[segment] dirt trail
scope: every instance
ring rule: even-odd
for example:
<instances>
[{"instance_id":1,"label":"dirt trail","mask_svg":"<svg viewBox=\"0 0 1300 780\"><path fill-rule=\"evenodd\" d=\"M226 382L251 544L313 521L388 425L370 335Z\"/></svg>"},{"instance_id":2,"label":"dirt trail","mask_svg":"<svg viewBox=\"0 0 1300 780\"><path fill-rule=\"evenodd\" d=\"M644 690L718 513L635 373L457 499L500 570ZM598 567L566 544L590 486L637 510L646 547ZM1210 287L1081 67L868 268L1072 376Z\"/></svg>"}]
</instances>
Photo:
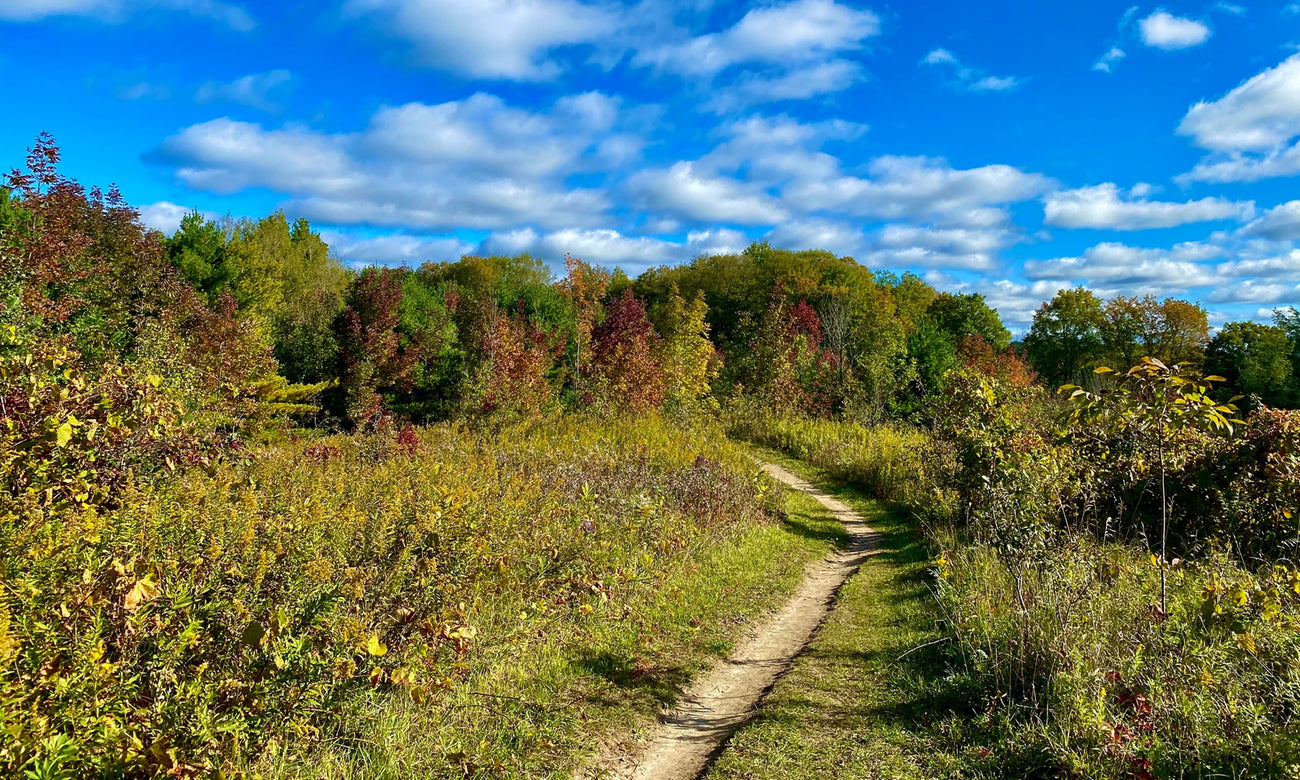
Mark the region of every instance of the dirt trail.
<instances>
[{"instance_id":1,"label":"dirt trail","mask_svg":"<svg viewBox=\"0 0 1300 780\"><path fill-rule=\"evenodd\" d=\"M757 703L809 641L830 610L837 590L878 546L879 538L856 511L784 468L770 464L763 467L770 476L819 500L843 525L850 539L842 550L810 565L798 590L778 613L754 627L751 634L728 658L685 690L678 708L668 713L639 753L602 761L604 776L626 780L695 780L722 748L728 737L751 716Z\"/></svg>"}]
</instances>

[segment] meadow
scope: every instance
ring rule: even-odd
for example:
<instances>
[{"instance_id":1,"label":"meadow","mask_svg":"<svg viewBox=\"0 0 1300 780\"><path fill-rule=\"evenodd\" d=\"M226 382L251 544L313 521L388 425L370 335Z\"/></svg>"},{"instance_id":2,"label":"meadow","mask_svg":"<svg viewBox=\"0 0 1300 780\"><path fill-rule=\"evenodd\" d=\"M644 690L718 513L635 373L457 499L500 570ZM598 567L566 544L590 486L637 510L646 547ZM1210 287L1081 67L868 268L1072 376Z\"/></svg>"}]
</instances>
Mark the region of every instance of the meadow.
<instances>
[{"instance_id":1,"label":"meadow","mask_svg":"<svg viewBox=\"0 0 1300 780\"><path fill-rule=\"evenodd\" d=\"M410 268L346 268L306 220L187 217L171 237L147 229L117 191L87 188L59 174L59 147L42 135L0 194L0 775L29 778L258 778L564 777L601 772L597 757L652 725L692 679L791 595L808 565L846 539L835 518L761 475L758 462L778 450L877 520L889 546L842 589L835 613L710 776L877 776L1105 778L1300 778L1300 412L1300 311L1213 332L1199 304L1061 290L1018 343L980 294L954 293L820 250L786 251L764 244L629 276L569 257L559 277L538 257L472 256Z\"/></svg>"}]
</instances>

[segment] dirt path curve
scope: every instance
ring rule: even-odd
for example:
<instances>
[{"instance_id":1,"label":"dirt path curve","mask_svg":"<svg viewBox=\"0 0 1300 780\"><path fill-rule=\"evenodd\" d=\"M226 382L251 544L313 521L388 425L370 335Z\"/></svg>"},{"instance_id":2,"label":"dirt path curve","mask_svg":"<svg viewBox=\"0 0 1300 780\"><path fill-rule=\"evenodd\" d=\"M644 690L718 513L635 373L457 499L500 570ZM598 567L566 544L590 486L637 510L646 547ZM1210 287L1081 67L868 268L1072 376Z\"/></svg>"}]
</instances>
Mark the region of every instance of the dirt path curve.
<instances>
[{"instance_id":1,"label":"dirt path curve","mask_svg":"<svg viewBox=\"0 0 1300 780\"><path fill-rule=\"evenodd\" d=\"M757 703L804 648L831 609L836 591L879 545L878 535L869 528L865 520L848 506L780 466L768 464L763 467L770 476L817 499L839 519L850 537L847 544L839 551L810 565L798 590L778 613L754 627L751 634L728 658L684 691L679 707L665 717L639 755L626 755L603 762L604 776L627 780L695 780L724 746L726 739L751 716Z\"/></svg>"}]
</instances>

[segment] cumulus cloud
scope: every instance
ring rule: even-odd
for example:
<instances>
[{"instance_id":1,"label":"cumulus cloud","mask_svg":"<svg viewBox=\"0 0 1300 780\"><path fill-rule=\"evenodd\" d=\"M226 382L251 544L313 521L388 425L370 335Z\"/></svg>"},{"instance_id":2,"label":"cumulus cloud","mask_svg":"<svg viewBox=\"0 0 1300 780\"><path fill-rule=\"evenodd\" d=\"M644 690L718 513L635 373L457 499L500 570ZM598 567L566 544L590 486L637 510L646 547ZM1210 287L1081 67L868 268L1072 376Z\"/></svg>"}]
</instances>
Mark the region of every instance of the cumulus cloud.
<instances>
[{"instance_id":1,"label":"cumulus cloud","mask_svg":"<svg viewBox=\"0 0 1300 780\"><path fill-rule=\"evenodd\" d=\"M419 103L379 109L362 132L328 134L293 125L274 130L225 118L194 125L167 139L148 158L170 167L181 182L198 189L227 194L260 186L289 196L291 207L310 218L336 224L365 224L427 230L465 228L497 229L526 223L549 227L596 226L611 206L603 190L567 187L565 177L607 165L608 141L621 136L613 126L619 112L610 98L591 93L557 101L549 111L529 112L510 107L498 98L486 94L434 106Z\"/></svg>"},{"instance_id":2,"label":"cumulus cloud","mask_svg":"<svg viewBox=\"0 0 1300 780\"><path fill-rule=\"evenodd\" d=\"M1106 242L1089 248L1081 256L1027 261L1024 267L1025 277L1038 280L1067 280L1103 290L1119 288L1127 294L1158 294L1181 293L1188 289L1211 284L1216 278L1214 269L1203 263L1224 253L1221 247L1197 242L1180 243L1169 249L1141 248L1113 242Z\"/></svg>"},{"instance_id":3,"label":"cumulus cloud","mask_svg":"<svg viewBox=\"0 0 1300 780\"><path fill-rule=\"evenodd\" d=\"M1215 101L1200 101L1191 107L1180 123L1178 132L1213 153L1180 179L1190 181L1233 182L1292 175L1300 171L1300 148L1290 142L1300 134L1300 53L1250 78Z\"/></svg>"},{"instance_id":4,"label":"cumulus cloud","mask_svg":"<svg viewBox=\"0 0 1300 780\"><path fill-rule=\"evenodd\" d=\"M326 230L321 235L335 256L354 267L362 267L372 265L417 267L426 262L438 262L453 261L475 250L475 245L455 237L429 237L400 234L365 236Z\"/></svg>"},{"instance_id":5,"label":"cumulus cloud","mask_svg":"<svg viewBox=\"0 0 1300 780\"><path fill-rule=\"evenodd\" d=\"M866 261L861 255L865 242L865 237L860 227L833 220L818 218L790 220L779 225L764 236L764 240L776 246L827 250L842 256L857 256L860 262Z\"/></svg>"},{"instance_id":6,"label":"cumulus cloud","mask_svg":"<svg viewBox=\"0 0 1300 780\"><path fill-rule=\"evenodd\" d=\"M692 162L682 161L666 169L648 169L635 174L629 181L629 189L641 204L647 208L696 222L716 222L747 225L776 223L786 219L787 213L774 198L758 189L738 180L697 170Z\"/></svg>"},{"instance_id":7,"label":"cumulus cloud","mask_svg":"<svg viewBox=\"0 0 1300 780\"><path fill-rule=\"evenodd\" d=\"M1015 231L1004 227L940 227L929 225L889 224L876 233L871 249L864 255L869 264L888 267L915 266L934 268L990 271L997 267L997 251L1017 243L1019 237Z\"/></svg>"},{"instance_id":8,"label":"cumulus cloud","mask_svg":"<svg viewBox=\"0 0 1300 780\"><path fill-rule=\"evenodd\" d=\"M1237 202L1215 197L1185 202L1151 201L1139 196L1148 192L1147 188L1136 188L1125 194L1112 182L1099 185L1051 193L1044 198L1046 224L1068 228L1092 228L1122 230L1137 230L1169 227L1198 222L1229 219L1249 219L1254 213L1254 202Z\"/></svg>"},{"instance_id":9,"label":"cumulus cloud","mask_svg":"<svg viewBox=\"0 0 1300 780\"><path fill-rule=\"evenodd\" d=\"M877 15L867 9L857 9L829 0L795 0L781 5L762 6L749 10L742 19L729 29L643 50L636 55L636 62L681 75L709 78L733 66L750 64L785 65L823 61L839 53L859 49L866 40L879 34L881 24Z\"/></svg>"},{"instance_id":10,"label":"cumulus cloud","mask_svg":"<svg viewBox=\"0 0 1300 780\"><path fill-rule=\"evenodd\" d=\"M418 60L428 65L443 68L471 77L531 81L548 80L558 75L563 68L551 55L562 47L597 43L618 29L617 15L605 7L571 0L375 0L348 0L343 11L353 17L377 18L387 30L413 44Z\"/></svg>"},{"instance_id":11,"label":"cumulus cloud","mask_svg":"<svg viewBox=\"0 0 1300 780\"><path fill-rule=\"evenodd\" d=\"M216 0L0 0L0 20L17 21L36 21L54 16L81 16L112 23L120 22L133 12L147 10L168 10L182 12L221 23L237 31L246 32L256 27L256 21L240 6Z\"/></svg>"},{"instance_id":12,"label":"cumulus cloud","mask_svg":"<svg viewBox=\"0 0 1300 780\"><path fill-rule=\"evenodd\" d=\"M1253 278L1271 282L1300 282L1300 250L1292 249L1280 255L1249 259L1239 259L1220 263L1215 270L1221 276L1234 278Z\"/></svg>"},{"instance_id":13,"label":"cumulus cloud","mask_svg":"<svg viewBox=\"0 0 1300 780\"><path fill-rule=\"evenodd\" d=\"M1062 288L1071 284L1051 280L1034 282L1027 284L1006 279L978 278L971 280L959 279L943 271L936 270L925 273L925 280L937 288L962 293L976 293L984 296L987 305L997 311L1004 324L1015 333L1021 333L1027 329L1042 302L1051 298Z\"/></svg>"},{"instance_id":14,"label":"cumulus cloud","mask_svg":"<svg viewBox=\"0 0 1300 780\"><path fill-rule=\"evenodd\" d=\"M1300 199L1278 205L1241 229L1241 235L1254 236L1276 241L1285 241L1300 240Z\"/></svg>"},{"instance_id":15,"label":"cumulus cloud","mask_svg":"<svg viewBox=\"0 0 1300 780\"><path fill-rule=\"evenodd\" d=\"M186 207L167 201L159 201L139 208L139 219L147 228L160 231L168 235L172 234L178 229L183 218L193 211L193 207ZM215 219L215 215L209 212L202 212L205 219Z\"/></svg>"},{"instance_id":16,"label":"cumulus cloud","mask_svg":"<svg viewBox=\"0 0 1300 780\"><path fill-rule=\"evenodd\" d=\"M1300 299L1300 285L1275 283L1263 280L1247 280L1236 284L1218 287L1210 294L1210 300L1217 303L1260 304L1286 303Z\"/></svg>"},{"instance_id":17,"label":"cumulus cloud","mask_svg":"<svg viewBox=\"0 0 1300 780\"><path fill-rule=\"evenodd\" d=\"M613 229L565 229L542 234L530 227L491 235L482 243L481 251L493 254L515 254L526 252L552 263L558 263L566 253L600 265L620 267L635 273L655 265L680 263L702 255L739 253L750 241L739 231L721 229L688 233L685 241L675 242L648 237L629 236Z\"/></svg>"},{"instance_id":18,"label":"cumulus cloud","mask_svg":"<svg viewBox=\"0 0 1300 780\"><path fill-rule=\"evenodd\" d=\"M952 225L989 226L1004 223L1008 217L1002 205L1035 198L1053 187L1052 180L1039 174L1027 173L1007 165L990 165L961 171L950 167L944 159L923 157L883 156L875 159L867 167L868 178L845 176L813 179L792 183L783 193L787 203L809 210L835 210L858 216L888 219L935 220Z\"/></svg>"},{"instance_id":19,"label":"cumulus cloud","mask_svg":"<svg viewBox=\"0 0 1300 780\"><path fill-rule=\"evenodd\" d=\"M1200 101L1191 107L1179 125L1178 132L1191 138L1197 145L1211 150L1227 152L1244 151L1261 151L1274 149L1300 134L1300 54L1295 54L1281 63L1250 78L1216 101Z\"/></svg>"},{"instance_id":20,"label":"cumulus cloud","mask_svg":"<svg viewBox=\"0 0 1300 780\"><path fill-rule=\"evenodd\" d=\"M278 111L279 105L275 98L276 92L282 92L292 85L293 75L289 70L278 69L267 72L247 75L229 82L209 81L198 88L195 95L196 102L205 103L224 101L242 104L262 111L271 112Z\"/></svg>"},{"instance_id":21,"label":"cumulus cloud","mask_svg":"<svg viewBox=\"0 0 1300 780\"><path fill-rule=\"evenodd\" d=\"M747 173L750 181L766 187L775 187L790 181L840 177L840 160L820 150L827 142L856 140L869 130L866 125L840 120L817 122L801 122L784 115L776 117L752 116L723 125L717 132L724 140L698 163L708 169Z\"/></svg>"},{"instance_id":22,"label":"cumulus cloud","mask_svg":"<svg viewBox=\"0 0 1300 780\"><path fill-rule=\"evenodd\" d=\"M865 70L857 63L840 59L834 59L829 61L796 68L783 72L767 74L748 73L739 77L733 84L715 91L713 98L705 105L709 110L719 113L727 113L758 104L792 100L804 100L821 95L842 91L866 78Z\"/></svg>"},{"instance_id":23,"label":"cumulus cloud","mask_svg":"<svg viewBox=\"0 0 1300 780\"><path fill-rule=\"evenodd\" d=\"M981 70L964 65L950 50L938 48L929 52L921 61L923 65L940 67L950 74L952 85L959 89L976 92L989 91L1004 92L1016 90L1023 83L1020 78L1009 76L992 76Z\"/></svg>"},{"instance_id":24,"label":"cumulus cloud","mask_svg":"<svg viewBox=\"0 0 1300 780\"><path fill-rule=\"evenodd\" d=\"M1148 46L1168 50L1184 49L1202 44L1209 39L1211 32L1208 26L1201 22L1187 18L1174 16L1163 10L1158 10L1140 21L1139 28L1143 42Z\"/></svg>"}]
</instances>

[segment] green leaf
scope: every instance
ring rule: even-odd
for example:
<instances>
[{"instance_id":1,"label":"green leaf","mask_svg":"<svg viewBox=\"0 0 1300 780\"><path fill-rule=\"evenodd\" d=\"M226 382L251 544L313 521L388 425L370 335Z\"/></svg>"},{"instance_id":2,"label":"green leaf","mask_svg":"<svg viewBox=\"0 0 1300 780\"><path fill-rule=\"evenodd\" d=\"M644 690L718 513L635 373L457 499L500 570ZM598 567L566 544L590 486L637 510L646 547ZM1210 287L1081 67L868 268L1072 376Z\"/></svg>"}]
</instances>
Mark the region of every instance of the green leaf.
<instances>
[{"instance_id":1,"label":"green leaf","mask_svg":"<svg viewBox=\"0 0 1300 780\"><path fill-rule=\"evenodd\" d=\"M241 641L245 644L251 647L255 647L259 646L266 633L263 627L256 621L252 621L243 631L241 637Z\"/></svg>"}]
</instances>

